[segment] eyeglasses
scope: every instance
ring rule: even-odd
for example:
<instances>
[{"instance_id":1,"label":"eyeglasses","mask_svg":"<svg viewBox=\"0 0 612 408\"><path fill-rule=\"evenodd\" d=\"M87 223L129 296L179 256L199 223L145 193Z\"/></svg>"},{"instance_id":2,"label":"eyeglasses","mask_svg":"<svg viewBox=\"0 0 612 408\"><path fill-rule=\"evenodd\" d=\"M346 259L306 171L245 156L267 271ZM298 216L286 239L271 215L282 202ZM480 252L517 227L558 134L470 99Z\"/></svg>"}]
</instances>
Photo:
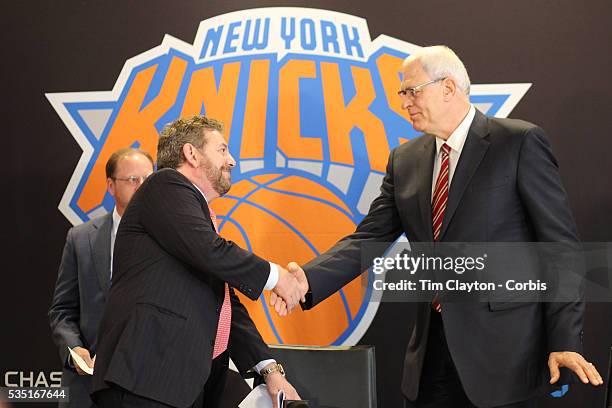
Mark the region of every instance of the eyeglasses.
<instances>
[{"instance_id":1,"label":"eyeglasses","mask_svg":"<svg viewBox=\"0 0 612 408\"><path fill-rule=\"evenodd\" d=\"M147 179L149 175L145 175L147 176L131 176L123 178L113 177L111 178L114 180L126 181L130 184L133 185L137 185L142 183Z\"/></svg>"},{"instance_id":2,"label":"eyeglasses","mask_svg":"<svg viewBox=\"0 0 612 408\"><path fill-rule=\"evenodd\" d=\"M427 86L444 80L447 77L443 77L437 79L426 82L413 87L409 87L402 89L398 91L398 95L403 97L404 96L408 96L409 93L413 98L417 96L420 91L425 87Z\"/></svg>"}]
</instances>

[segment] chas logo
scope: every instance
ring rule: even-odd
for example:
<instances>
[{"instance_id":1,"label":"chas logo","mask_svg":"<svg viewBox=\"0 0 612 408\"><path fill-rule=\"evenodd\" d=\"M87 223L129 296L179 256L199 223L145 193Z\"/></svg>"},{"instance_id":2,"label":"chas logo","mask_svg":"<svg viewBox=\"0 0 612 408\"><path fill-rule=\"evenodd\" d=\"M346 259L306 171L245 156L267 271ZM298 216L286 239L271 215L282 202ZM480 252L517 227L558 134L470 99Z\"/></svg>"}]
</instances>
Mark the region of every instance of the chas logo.
<instances>
[{"instance_id":1,"label":"chas logo","mask_svg":"<svg viewBox=\"0 0 612 408\"><path fill-rule=\"evenodd\" d=\"M397 95L402 60L420 47L383 35L371 40L365 19L332 11L301 8L266 8L234 12L205 20L200 25L193 45L165 35L162 44L127 61L112 91L47 94L48 99L84 151L58 208L74 225L112 210L113 200L105 191L105 163L114 150L134 145L155 154L159 130L167 123L181 116L203 114L224 121L231 154L239 161L233 175L234 185L227 196L214 202L223 236L268 259L285 265L290 259L303 263L312 259L355 228L378 192L390 150L416 135ZM257 303L242 298L267 343L325 344L355 344L369 327L378 307L360 281L369 277L365 273L310 313L297 312L282 320L271 313L263 297ZM506 117L531 84L472 85L471 101L485 114Z\"/></svg>"}]
</instances>

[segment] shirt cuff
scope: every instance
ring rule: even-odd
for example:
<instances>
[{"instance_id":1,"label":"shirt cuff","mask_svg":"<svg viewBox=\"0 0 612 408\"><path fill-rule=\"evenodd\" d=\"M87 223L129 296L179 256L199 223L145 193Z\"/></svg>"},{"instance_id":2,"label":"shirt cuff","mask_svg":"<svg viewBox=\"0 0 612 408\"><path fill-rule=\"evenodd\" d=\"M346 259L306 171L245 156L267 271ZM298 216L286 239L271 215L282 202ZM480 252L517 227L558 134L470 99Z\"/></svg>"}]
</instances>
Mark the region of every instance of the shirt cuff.
<instances>
[{"instance_id":1,"label":"shirt cuff","mask_svg":"<svg viewBox=\"0 0 612 408\"><path fill-rule=\"evenodd\" d=\"M264 360L259 363L254 367L254 371L258 374L268 365L272 363L276 363L277 362L273 359L266 359L268 360Z\"/></svg>"},{"instance_id":2,"label":"shirt cuff","mask_svg":"<svg viewBox=\"0 0 612 408\"><path fill-rule=\"evenodd\" d=\"M270 262L270 273L267 281L264 287L264 290L271 290L275 287L277 283L279 278L279 274L278 267L276 264Z\"/></svg>"}]
</instances>

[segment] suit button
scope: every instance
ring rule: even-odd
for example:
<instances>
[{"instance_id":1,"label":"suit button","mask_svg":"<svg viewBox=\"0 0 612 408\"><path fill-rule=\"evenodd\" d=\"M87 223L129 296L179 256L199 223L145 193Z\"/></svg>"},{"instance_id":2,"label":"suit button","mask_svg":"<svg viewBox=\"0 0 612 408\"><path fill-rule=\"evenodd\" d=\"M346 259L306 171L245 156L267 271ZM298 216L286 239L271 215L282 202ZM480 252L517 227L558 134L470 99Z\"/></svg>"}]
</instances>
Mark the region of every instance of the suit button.
<instances>
[{"instance_id":1,"label":"suit button","mask_svg":"<svg viewBox=\"0 0 612 408\"><path fill-rule=\"evenodd\" d=\"M220 308L218 307L215 308L216 313L220 313Z\"/></svg>"}]
</instances>

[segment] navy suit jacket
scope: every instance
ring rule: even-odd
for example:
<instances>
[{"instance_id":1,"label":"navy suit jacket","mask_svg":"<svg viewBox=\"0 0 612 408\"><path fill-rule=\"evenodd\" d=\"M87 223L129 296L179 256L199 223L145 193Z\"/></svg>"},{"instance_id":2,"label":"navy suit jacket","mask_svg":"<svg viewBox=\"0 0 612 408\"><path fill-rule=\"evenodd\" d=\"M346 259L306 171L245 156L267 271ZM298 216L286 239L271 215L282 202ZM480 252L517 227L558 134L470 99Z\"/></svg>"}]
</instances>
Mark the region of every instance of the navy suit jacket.
<instances>
[{"instance_id":1,"label":"navy suit jacket","mask_svg":"<svg viewBox=\"0 0 612 408\"><path fill-rule=\"evenodd\" d=\"M258 299L269 276L270 267L268 262L220 237L214 229L207 203L203 196L187 178L176 170L163 169L150 176L134 195L122 218L116 238L113 265L113 283L99 330L97 356L92 389L94 393L115 384L135 394L176 407L190 407L202 391L211 371L212 355L226 282L252 300ZM268 349L234 290L230 288L232 311L231 333L228 347L229 355L243 374L263 360L271 358Z\"/></svg>"},{"instance_id":2,"label":"navy suit jacket","mask_svg":"<svg viewBox=\"0 0 612 408\"><path fill-rule=\"evenodd\" d=\"M472 123L452 180L440 237L440 242L576 242L578 237L566 194L561 183L557 164L544 131L531 123L519 120L490 118L477 111ZM582 322L584 305L579 297L575 302L561 303L506 302L454 303L442 304L442 316L448 346L466 394L475 405L497 406L525 400L543 392L548 380L547 359L550 351L582 351ZM354 233L341 240L327 252L305 265L312 296L306 308L312 307L362 273L360 246L366 242L393 242L404 232L410 242L433 242L431 194L436 138L431 135L423 135L396 148L391 152L380 195L373 201L369 211ZM403 394L410 400L416 400L426 348L431 309L430 303L416 303L416 320L405 356L402 385Z\"/></svg>"}]
</instances>

